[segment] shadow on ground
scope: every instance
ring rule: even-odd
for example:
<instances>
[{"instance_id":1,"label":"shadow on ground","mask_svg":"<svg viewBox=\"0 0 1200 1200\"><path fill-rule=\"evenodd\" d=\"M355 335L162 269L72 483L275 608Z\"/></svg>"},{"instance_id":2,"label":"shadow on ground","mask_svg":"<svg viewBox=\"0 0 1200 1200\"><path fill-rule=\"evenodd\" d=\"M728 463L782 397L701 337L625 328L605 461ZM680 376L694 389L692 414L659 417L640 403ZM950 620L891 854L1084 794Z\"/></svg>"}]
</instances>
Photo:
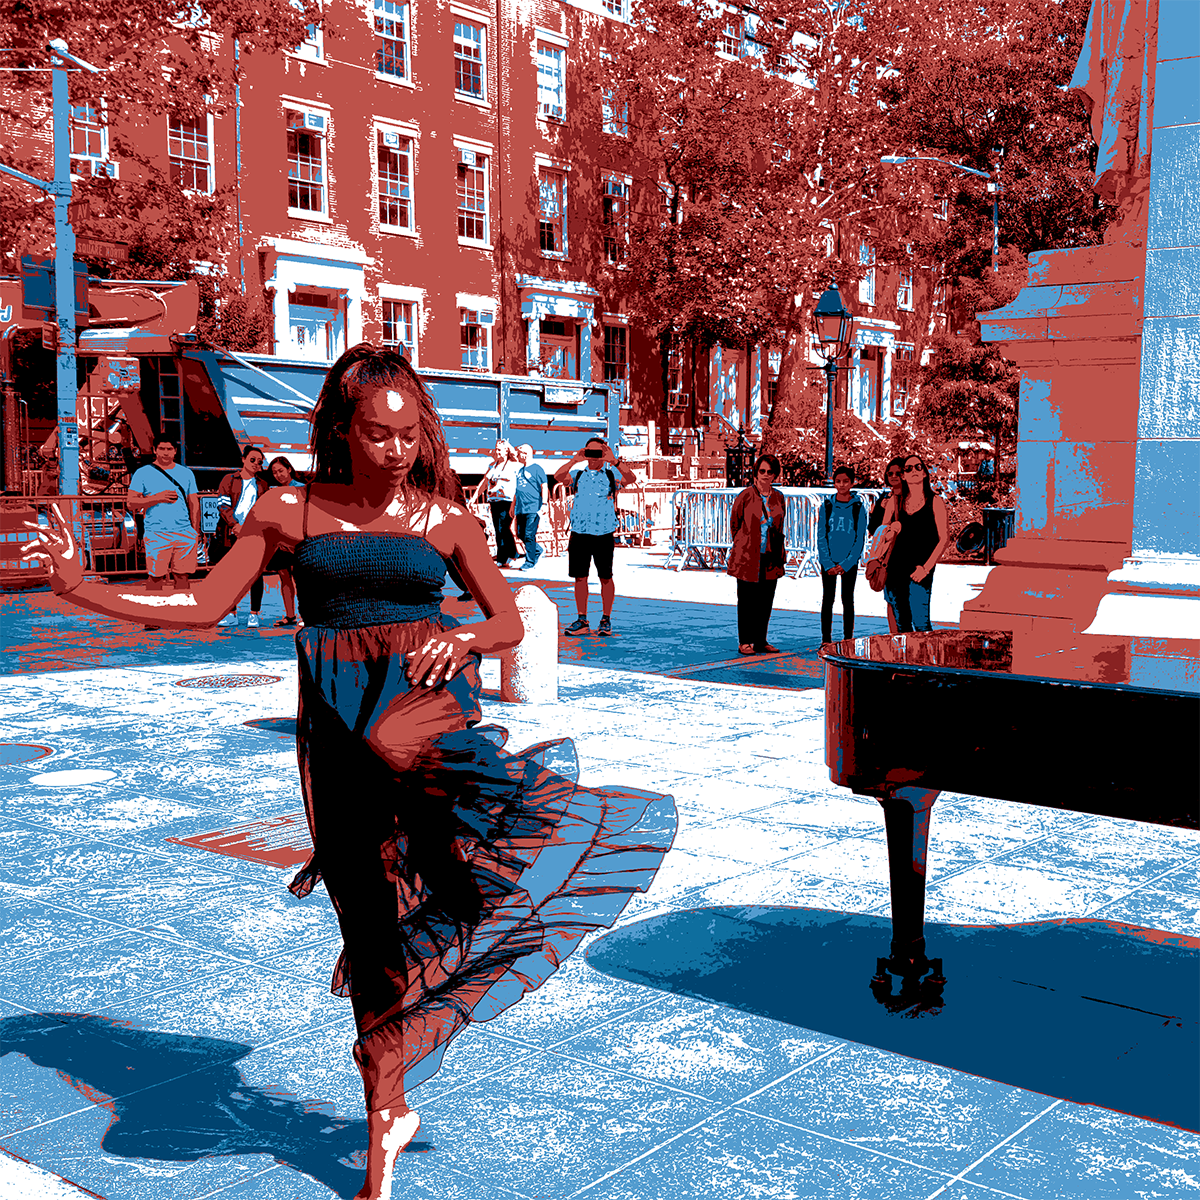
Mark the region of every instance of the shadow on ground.
<instances>
[{"instance_id":1,"label":"shadow on ground","mask_svg":"<svg viewBox=\"0 0 1200 1200\"><path fill-rule=\"evenodd\" d=\"M870 984L877 958L888 954L892 927L888 919L803 908L727 907L674 912L614 930L586 951L589 965L617 978L704 1000L1077 1103L1092 1104L1195 1131L1200 1129L1200 1079L1195 1071L1200 1000L1195 984L1200 957L1200 940L1098 920L1063 920L1005 926L925 925L928 954L942 957L946 982L941 1006L890 1011L873 996Z\"/></svg>"},{"instance_id":2,"label":"shadow on ground","mask_svg":"<svg viewBox=\"0 0 1200 1200\"><path fill-rule=\"evenodd\" d=\"M0 1019L0 1056L15 1052L59 1073L88 1101L109 1109L113 1116L99 1146L104 1153L126 1158L183 1161L237 1154L265 1154L323 1183L340 1197L353 1197L363 1184L366 1120L349 1121L333 1117L323 1104L248 1085L235 1064L253 1048L239 1043L143 1030L99 1016L62 1013L40 1013ZM428 1142L411 1143L409 1151L429 1150Z\"/></svg>"}]
</instances>

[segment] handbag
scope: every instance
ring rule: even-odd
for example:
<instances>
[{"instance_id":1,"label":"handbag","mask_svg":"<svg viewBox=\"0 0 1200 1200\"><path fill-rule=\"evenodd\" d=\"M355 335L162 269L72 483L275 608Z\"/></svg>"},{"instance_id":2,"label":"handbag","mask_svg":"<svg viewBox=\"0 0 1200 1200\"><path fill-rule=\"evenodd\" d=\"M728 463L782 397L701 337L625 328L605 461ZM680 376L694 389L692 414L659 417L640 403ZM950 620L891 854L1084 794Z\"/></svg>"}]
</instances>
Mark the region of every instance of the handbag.
<instances>
[{"instance_id":1,"label":"handbag","mask_svg":"<svg viewBox=\"0 0 1200 1200\"><path fill-rule=\"evenodd\" d=\"M868 583L873 591L881 591L885 588L887 580L887 565L895 540L894 531L886 524L875 533L869 546L864 573Z\"/></svg>"}]
</instances>

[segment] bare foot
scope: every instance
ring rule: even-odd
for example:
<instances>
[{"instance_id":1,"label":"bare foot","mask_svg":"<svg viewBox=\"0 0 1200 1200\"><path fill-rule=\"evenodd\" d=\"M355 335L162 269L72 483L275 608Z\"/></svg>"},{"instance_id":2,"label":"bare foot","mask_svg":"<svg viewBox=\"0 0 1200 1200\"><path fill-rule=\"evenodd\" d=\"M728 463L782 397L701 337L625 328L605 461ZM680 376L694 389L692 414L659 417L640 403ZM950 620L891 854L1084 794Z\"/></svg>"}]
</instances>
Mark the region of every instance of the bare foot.
<instances>
[{"instance_id":1,"label":"bare foot","mask_svg":"<svg viewBox=\"0 0 1200 1200\"><path fill-rule=\"evenodd\" d=\"M417 1112L406 1106L367 1112L368 1124L368 1146L366 1180L362 1189L356 1195L355 1200L391 1200L396 1160L399 1154L414 1138L420 1126L420 1119Z\"/></svg>"}]
</instances>

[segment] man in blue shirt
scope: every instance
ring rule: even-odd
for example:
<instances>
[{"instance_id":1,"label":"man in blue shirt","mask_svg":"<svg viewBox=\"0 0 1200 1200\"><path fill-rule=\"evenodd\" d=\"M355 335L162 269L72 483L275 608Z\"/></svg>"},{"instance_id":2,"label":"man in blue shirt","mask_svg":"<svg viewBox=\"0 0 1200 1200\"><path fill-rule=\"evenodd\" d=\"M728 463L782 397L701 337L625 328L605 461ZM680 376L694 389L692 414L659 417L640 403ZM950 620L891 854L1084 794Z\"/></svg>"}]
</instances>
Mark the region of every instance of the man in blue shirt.
<instances>
[{"instance_id":1,"label":"man in blue shirt","mask_svg":"<svg viewBox=\"0 0 1200 1200\"><path fill-rule=\"evenodd\" d=\"M516 491L514 505L517 538L522 542L525 552L525 561L521 569L529 570L535 567L543 552L536 539L541 508L548 498L548 481L544 469L533 461L533 447L527 443L516 447L520 468L516 475Z\"/></svg>"},{"instance_id":2,"label":"man in blue shirt","mask_svg":"<svg viewBox=\"0 0 1200 1200\"><path fill-rule=\"evenodd\" d=\"M196 571L200 521L200 505L196 480L190 469L175 463L178 447L170 438L159 436L154 445L155 461L139 468L132 477L126 501L127 508L134 512L144 510L144 544L150 588L161 591L169 571L177 590L190 588L190 575Z\"/></svg>"},{"instance_id":3,"label":"man in blue shirt","mask_svg":"<svg viewBox=\"0 0 1200 1200\"><path fill-rule=\"evenodd\" d=\"M843 617L843 639L852 639L854 627L854 590L859 562L863 551L868 517L861 499L850 494L855 475L849 466L839 466L834 473L835 497L824 499L818 519L818 555L822 576L823 594L821 612L822 643L832 641L832 616L835 590L840 576Z\"/></svg>"}]
</instances>

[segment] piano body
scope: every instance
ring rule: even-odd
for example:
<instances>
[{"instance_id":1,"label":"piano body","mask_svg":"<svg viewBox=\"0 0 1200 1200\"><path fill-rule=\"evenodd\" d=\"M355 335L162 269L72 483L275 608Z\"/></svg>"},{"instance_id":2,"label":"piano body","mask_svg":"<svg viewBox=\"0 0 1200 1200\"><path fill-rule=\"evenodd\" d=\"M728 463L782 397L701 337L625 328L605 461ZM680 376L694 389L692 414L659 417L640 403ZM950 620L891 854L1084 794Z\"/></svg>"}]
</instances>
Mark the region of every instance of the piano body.
<instances>
[{"instance_id":1,"label":"piano body","mask_svg":"<svg viewBox=\"0 0 1200 1200\"><path fill-rule=\"evenodd\" d=\"M880 959L874 983L884 985L887 971L911 983L923 977L942 984L940 960L926 959L923 929L928 832L932 804L943 790L1187 828L1200 828L1200 647L1197 643L1078 637L1076 646L1048 647L1016 632L942 630L915 634L879 635L834 643L825 650L826 760L834 782L881 802L887 835L893 930L890 960Z\"/></svg>"}]
</instances>

